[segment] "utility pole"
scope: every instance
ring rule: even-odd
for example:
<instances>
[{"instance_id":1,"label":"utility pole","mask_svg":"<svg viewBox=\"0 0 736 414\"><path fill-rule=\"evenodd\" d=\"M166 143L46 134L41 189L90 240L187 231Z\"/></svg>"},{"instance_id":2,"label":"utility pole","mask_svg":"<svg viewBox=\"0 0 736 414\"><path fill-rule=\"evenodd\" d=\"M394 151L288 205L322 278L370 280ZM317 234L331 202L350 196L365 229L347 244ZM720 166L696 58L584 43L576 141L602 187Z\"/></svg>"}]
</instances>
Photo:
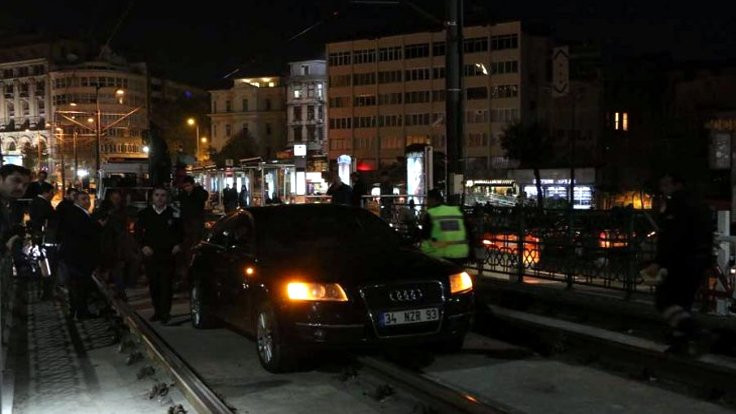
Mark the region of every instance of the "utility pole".
<instances>
[{"instance_id":1,"label":"utility pole","mask_svg":"<svg viewBox=\"0 0 736 414\"><path fill-rule=\"evenodd\" d=\"M458 188L456 176L462 177L463 171L463 153L462 148L464 127L463 79L463 26L464 22L463 15L463 0L446 0L446 43L445 66L446 102L447 175L446 180L447 196L461 194L463 187L462 178Z\"/></svg>"},{"instance_id":2,"label":"utility pole","mask_svg":"<svg viewBox=\"0 0 736 414\"><path fill-rule=\"evenodd\" d=\"M95 87L96 120L96 126L95 130L96 136L96 168L95 173L96 187L99 191L100 186L101 176L100 169L101 171L101 159L100 155L101 137L101 114L99 102L99 91L102 85L96 84Z\"/></svg>"},{"instance_id":3,"label":"utility pole","mask_svg":"<svg viewBox=\"0 0 736 414\"><path fill-rule=\"evenodd\" d=\"M77 141L78 133L76 127L73 133L73 145L74 167L74 173L72 179L73 185L76 184L76 180L78 175L78 166L77 145Z\"/></svg>"}]
</instances>

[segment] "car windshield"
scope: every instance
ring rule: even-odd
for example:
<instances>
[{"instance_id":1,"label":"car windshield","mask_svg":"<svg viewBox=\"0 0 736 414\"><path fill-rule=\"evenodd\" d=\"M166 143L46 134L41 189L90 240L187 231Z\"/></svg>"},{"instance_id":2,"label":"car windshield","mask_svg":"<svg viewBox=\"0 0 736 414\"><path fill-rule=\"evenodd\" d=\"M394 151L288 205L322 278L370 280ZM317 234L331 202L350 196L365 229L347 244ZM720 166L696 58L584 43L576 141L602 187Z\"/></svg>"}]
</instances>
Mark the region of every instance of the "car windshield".
<instances>
[{"instance_id":1,"label":"car windshield","mask_svg":"<svg viewBox=\"0 0 736 414\"><path fill-rule=\"evenodd\" d=\"M398 240L392 229L383 221L369 212L350 209L340 209L300 208L268 208L258 214L254 213L256 220L256 230L259 239L260 250L266 255L319 250L346 249L372 247L395 248L398 244Z\"/></svg>"}]
</instances>

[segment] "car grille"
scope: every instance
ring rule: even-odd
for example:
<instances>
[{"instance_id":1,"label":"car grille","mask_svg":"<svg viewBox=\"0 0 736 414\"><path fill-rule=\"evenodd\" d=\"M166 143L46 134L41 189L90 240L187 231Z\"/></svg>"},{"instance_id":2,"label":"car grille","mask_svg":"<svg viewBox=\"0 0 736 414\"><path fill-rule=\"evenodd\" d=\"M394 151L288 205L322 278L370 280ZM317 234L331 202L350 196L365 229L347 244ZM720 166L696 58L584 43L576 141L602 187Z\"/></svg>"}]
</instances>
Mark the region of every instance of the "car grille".
<instances>
[{"instance_id":1,"label":"car grille","mask_svg":"<svg viewBox=\"0 0 736 414\"><path fill-rule=\"evenodd\" d=\"M444 306L444 297L442 285L439 281L431 282L401 283L371 286L360 289L365 305L370 314L375 332L378 337L389 337L427 334L438 332L441 325ZM426 308L437 308L440 316L438 321L425 322L391 326L382 326L379 321L384 311L386 312Z\"/></svg>"}]
</instances>

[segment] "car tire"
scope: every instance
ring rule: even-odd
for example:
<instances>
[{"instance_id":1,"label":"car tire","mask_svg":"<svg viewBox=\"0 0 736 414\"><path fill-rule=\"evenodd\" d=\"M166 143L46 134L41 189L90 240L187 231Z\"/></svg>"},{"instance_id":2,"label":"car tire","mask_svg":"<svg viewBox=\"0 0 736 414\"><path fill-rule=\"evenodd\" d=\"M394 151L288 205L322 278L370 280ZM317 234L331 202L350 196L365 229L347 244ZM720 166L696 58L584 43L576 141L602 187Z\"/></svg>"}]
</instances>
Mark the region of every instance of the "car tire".
<instances>
[{"instance_id":1,"label":"car tire","mask_svg":"<svg viewBox=\"0 0 736 414\"><path fill-rule=\"evenodd\" d=\"M217 326L217 320L212 313L208 302L206 293L203 287L203 283L199 280L195 280L190 289L190 314L193 327L197 329L205 329L212 328Z\"/></svg>"},{"instance_id":2,"label":"car tire","mask_svg":"<svg viewBox=\"0 0 736 414\"><path fill-rule=\"evenodd\" d=\"M255 348L260 362L264 369L273 373L277 373L293 371L296 366L296 356L294 350L284 343L282 336L280 334L279 326L273 306L270 302L264 301L257 307L254 330L256 338Z\"/></svg>"}]
</instances>

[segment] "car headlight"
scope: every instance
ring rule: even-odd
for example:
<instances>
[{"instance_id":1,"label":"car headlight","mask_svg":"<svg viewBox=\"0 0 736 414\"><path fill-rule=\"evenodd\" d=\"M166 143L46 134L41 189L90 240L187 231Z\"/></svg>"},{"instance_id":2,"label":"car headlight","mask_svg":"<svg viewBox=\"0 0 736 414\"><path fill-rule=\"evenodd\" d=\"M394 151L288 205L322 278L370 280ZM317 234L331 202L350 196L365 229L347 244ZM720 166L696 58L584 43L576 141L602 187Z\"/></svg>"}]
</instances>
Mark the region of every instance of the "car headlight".
<instances>
[{"instance_id":1,"label":"car headlight","mask_svg":"<svg viewBox=\"0 0 736 414\"><path fill-rule=\"evenodd\" d=\"M342 302L349 301L344 291L340 285L336 283L317 283L295 282L290 282L287 286L287 295L290 300L299 301L333 301Z\"/></svg>"},{"instance_id":2,"label":"car headlight","mask_svg":"<svg viewBox=\"0 0 736 414\"><path fill-rule=\"evenodd\" d=\"M461 272L461 273L450 275L450 288L451 294L462 293L470 291L473 289L473 284L472 280L470 276L467 272Z\"/></svg>"}]
</instances>

